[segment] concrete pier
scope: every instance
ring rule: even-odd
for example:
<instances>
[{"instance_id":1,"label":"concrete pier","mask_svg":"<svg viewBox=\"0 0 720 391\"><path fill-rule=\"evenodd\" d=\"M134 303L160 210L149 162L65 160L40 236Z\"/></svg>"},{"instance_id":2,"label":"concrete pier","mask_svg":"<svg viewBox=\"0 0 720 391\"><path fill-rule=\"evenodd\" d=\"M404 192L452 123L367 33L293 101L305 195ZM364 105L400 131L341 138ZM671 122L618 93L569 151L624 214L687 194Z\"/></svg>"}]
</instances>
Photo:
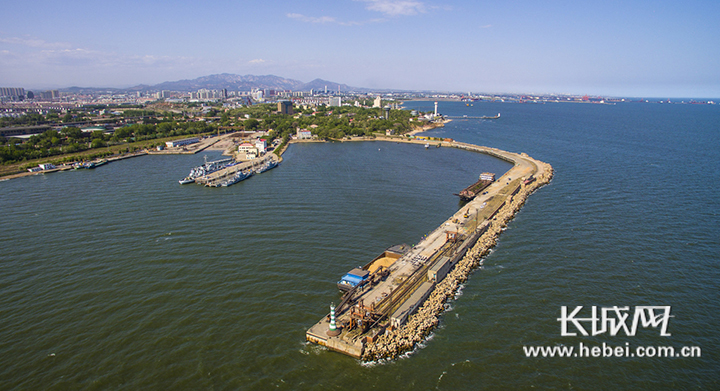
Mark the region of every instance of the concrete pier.
<instances>
[{"instance_id":1,"label":"concrete pier","mask_svg":"<svg viewBox=\"0 0 720 391\"><path fill-rule=\"evenodd\" d=\"M242 170L262 165L271 160L273 161L280 162L281 158L272 153L268 153L268 154L250 161L243 162L217 171L212 173L195 179L195 183L205 185L209 187L217 187L219 183L234 175L238 172Z\"/></svg>"},{"instance_id":2,"label":"concrete pier","mask_svg":"<svg viewBox=\"0 0 720 391\"><path fill-rule=\"evenodd\" d=\"M307 331L306 340L348 355L366 360L394 357L414 347L436 324L444 303L477 264L479 260L493 245L502 228L522 205L529 194L551 180L552 172L550 165L520 154L464 143L443 141L442 146L459 148L487 154L512 163L513 167L457 212L389 267L384 278L376 279L345 294L340 305L335 310L340 335L328 336L329 314ZM418 142L393 138L386 141ZM382 142L386 138L376 138Z\"/></svg>"}]
</instances>

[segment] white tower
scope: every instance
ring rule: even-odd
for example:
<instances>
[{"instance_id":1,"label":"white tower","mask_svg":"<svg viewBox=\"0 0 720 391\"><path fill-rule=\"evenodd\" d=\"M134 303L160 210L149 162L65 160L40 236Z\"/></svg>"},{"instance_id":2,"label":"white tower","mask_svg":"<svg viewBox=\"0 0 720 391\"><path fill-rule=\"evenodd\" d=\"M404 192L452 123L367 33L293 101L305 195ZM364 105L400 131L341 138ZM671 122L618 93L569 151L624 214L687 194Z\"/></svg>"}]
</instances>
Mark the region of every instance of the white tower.
<instances>
[{"instance_id":1,"label":"white tower","mask_svg":"<svg viewBox=\"0 0 720 391\"><path fill-rule=\"evenodd\" d=\"M436 100L434 103L435 110L434 111L434 116L437 116L438 114L438 103Z\"/></svg>"},{"instance_id":2,"label":"white tower","mask_svg":"<svg viewBox=\"0 0 720 391\"><path fill-rule=\"evenodd\" d=\"M336 325L335 313L335 309L334 304L331 304L330 309L330 321L329 328L327 332L327 335L333 337L340 335L341 331L340 330Z\"/></svg>"}]
</instances>

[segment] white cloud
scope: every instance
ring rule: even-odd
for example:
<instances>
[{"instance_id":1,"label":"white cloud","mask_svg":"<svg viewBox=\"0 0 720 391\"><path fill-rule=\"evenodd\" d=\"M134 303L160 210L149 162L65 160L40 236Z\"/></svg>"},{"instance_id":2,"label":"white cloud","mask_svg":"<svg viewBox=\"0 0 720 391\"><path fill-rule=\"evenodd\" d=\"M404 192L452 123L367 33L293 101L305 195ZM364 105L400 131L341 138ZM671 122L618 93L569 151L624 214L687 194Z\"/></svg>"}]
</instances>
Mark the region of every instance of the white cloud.
<instances>
[{"instance_id":1,"label":"white cloud","mask_svg":"<svg viewBox=\"0 0 720 391\"><path fill-rule=\"evenodd\" d=\"M492 25L490 24L486 24L488 25L483 25L479 27L482 29L487 29L492 27Z\"/></svg>"},{"instance_id":2,"label":"white cloud","mask_svg":"<svg viewBox=\"0 0 720 391\"><path fill-rule=\"evenodd\" d=\"M251 60L247 63L254 64L258 64L265 63L266 61L262 59L255 59Z\"/></svg>"},{"instance_id":3,"label":"white cloud","mask_svg":"<svg viewBox=\"0 0 720 391\"><path fill-rule=\"evenodd\" d=\"M289 13L285 15L291 19L295 19L307 23L315 23L320 24L331 23L344 26L359 26L371 23L377 23L387 21L384 19L372 19L365 21L340 21L333 17L328 16L316 17L306 16L301 14L295 13Z\"/></svg>"},{"instance_id":4,"label":"white cloud","mask_svg":"<svg viewBox=\"0 0 720 391\"><path fill-rule=\"evenodd\" d=\"M21 84L28 88L45 88L49 86L89 85L96 86L127 86L129 80L133 84L140 82L159 82L172 79L173 75L183 75L190 71L201 74L216 65L205 59L177 56L133 55L83 48L51 49L35 46L20 54L0 49L0 84Z\"/></svg>"},{"instance_id":5,"label":"white cloud","mask_svg":"<svg viewBox=\"0 0 720 391\"><path fill-rule=\"evenodd\" d=\"M335 18L327 16L318 17L314 17L306 16L301 14L293 13L288 13L286 17L299 20L303 22L314 23L337 23Z\"/></svg>"},{"instance_id":6,"label":"white cloud","mask_svg":"<svg viewBox=\"0 0 720 391\"><path fill-rule=\"evenodd\" d=\"M411 0L355 0L368 3L367 8L368 10L380 12L388 16L413 15L426 12L427 6L422 2Z\"/></svg>"},{"instance_id":7,"label":"white cloud","mask_svg":"<svg viewBox=\"0 0 720 391\"><path fill-rule=\"evenodd\" d=\"M60 42L48 42L41 39L35 38L4 37L0 37L0 43L5 43L18 45L31 47L36 48L69 48L72 46L68 43Z\"/></svg>"}]
</instances>

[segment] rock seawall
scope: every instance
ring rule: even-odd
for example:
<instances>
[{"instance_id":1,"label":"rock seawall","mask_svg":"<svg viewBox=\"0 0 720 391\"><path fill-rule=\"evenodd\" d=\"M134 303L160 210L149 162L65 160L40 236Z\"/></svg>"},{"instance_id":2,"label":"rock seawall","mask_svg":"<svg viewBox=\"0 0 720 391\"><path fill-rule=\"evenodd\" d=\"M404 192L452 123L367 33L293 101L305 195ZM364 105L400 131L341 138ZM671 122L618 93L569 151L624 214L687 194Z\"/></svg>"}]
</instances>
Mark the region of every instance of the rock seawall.
<instances>
[{"instance_id":1,"label":"rock seawall","mask_svg":"<svg viewBox=\"0 0 720 391\"><path fill-rule=\"evenodd\" d=\"M412 315L402 327L392 330L388 330L374 342L368 342L365 347L362 358L365 362L381 359L393 359L406 352L410 351L430 333L439 322L439 317L445 308L445 302L454 296L458 288L468 277L471 272L478 267L482 258L495 246L497 238L502 230L524 204L528 196L541 187L550 182L553 175L553 169L549 164L535 161L541 173L535 177L535 180L527 185L523 184L515 195L508 195L504 204L490 221L486 232L482 234L474 245L454 267L443 280L436 285L433 291L416 313Z\"/></svg>"}]
</instances>

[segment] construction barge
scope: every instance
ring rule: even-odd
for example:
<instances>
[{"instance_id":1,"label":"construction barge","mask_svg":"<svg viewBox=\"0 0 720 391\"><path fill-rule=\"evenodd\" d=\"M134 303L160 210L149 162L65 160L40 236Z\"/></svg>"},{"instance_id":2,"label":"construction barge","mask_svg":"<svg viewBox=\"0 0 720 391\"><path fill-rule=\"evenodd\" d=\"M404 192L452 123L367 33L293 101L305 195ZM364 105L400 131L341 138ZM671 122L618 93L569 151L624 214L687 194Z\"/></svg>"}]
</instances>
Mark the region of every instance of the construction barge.
<instances>
[{"instance_id":1,"label":"construction barge","mask_svg":"<svg viewBox=\"0 0 720 391\"><path fill-rule=\"evenodd\" d=\"M408 319L422 315L417 312L430 296L437 295L436 289L456 266L470 257L476 258L485 252L477 248L486 246L486 236L499 234L498 224L505 224L497 218L509 219L530 192L549 181L552 175L552 167L527 156L461 143L453 143L453 147L488 153L514 163L513 167L497 181L491 181L475 192L475 196L439 227L412 248L406 245L393 246L364 266L351 270L338 283L338 288L345 293L336 305L330 304L330 312L306 331L306 340L358 359L371 360L395 355L387 353L410 349L423 336L417 335L408 337L408 333L427 332L416 328ZM543 179L528 182L528 178ZM405 343L401 349L398 341ZM507 214L508 207L514 210Z\"/></svg>"},{"instance_id":2,"label":"construction barge","mask_svg":"<svg viewBox=\"0 0 720 391\"><path fill-rule=\"evenodd\" d=\"M480 175L478 181L464 189L460 193L456 194L464 201L470 201L475 198L478 194L492 183L495 179L495 174L493 173L485 172Z\"/></svg>"}]
</instances>

